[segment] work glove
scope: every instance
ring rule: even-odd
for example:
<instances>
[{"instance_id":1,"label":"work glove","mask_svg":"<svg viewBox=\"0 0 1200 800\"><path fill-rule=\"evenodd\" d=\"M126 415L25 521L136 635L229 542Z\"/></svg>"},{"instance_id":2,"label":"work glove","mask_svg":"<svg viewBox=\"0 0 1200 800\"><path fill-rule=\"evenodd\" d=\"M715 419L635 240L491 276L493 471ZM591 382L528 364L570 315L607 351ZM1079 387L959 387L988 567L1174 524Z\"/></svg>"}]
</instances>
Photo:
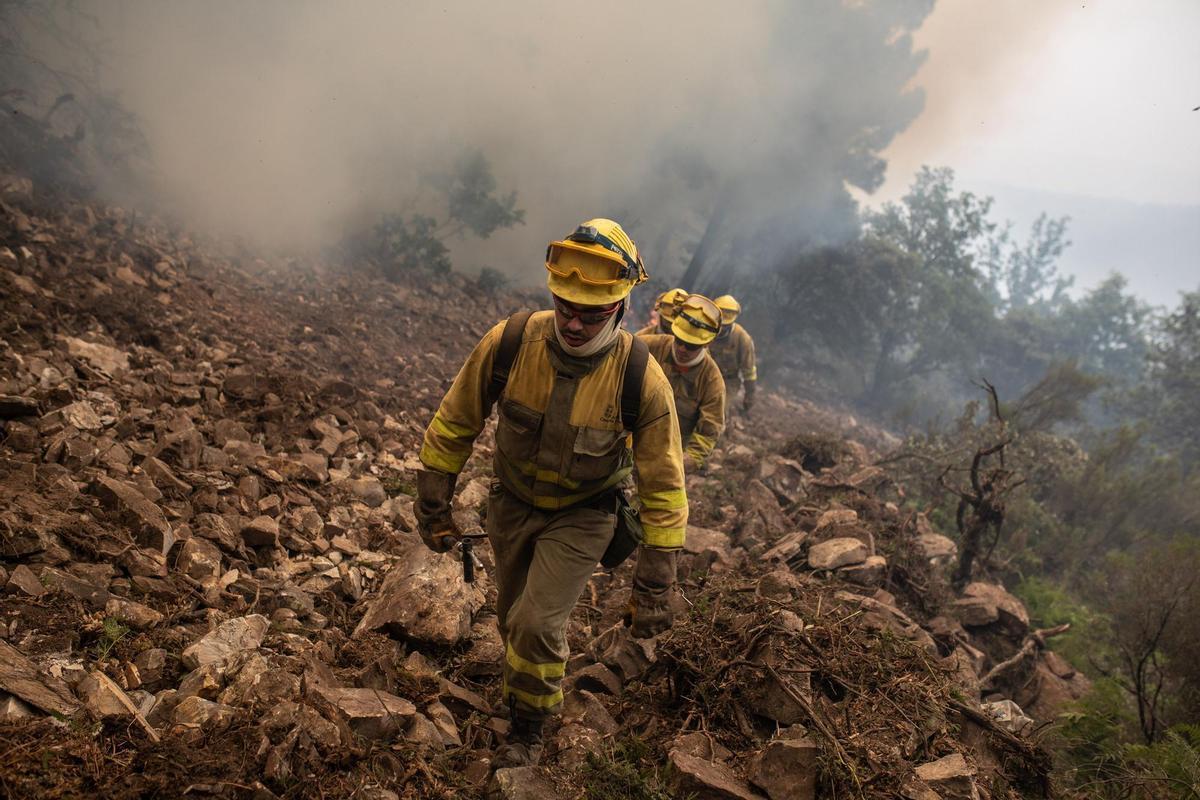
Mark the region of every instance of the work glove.
<instances>
[{"instance_id":1,"label":"work glove","mask_svg":"<svg viewBox=\"0 0 1200 800\"><path fill-rule=\"evenodd\" d=\"M673 612L670 605L670 596L676 573L676 552L640 546L634 574L633 588L625 619L626 624L631 626L631 633L636 638L650 638L670 628L673 622Z\"/></svg>"},{"instance_id":2,"label":"work glove","mask_svg":"<svg viewBox=\"0 0 1200 800\"><path fill-rule=\"evenodd\" d=\"M457 476L453 474L429 470L422 470L417 473L416 483L418 499L414 509L419 534L425 545L435 552L442 553L450 549L461 537L461 532L453 519L451 507Z\"/></svg>"},{"instance_id":3,"label":"work glove","mask_svg":"<svg viewBox=\"0 0 1200 800\"><path fill-rule=\"evenodd\" d=\"M742 408L744 414L748 414L753 405L756 388L756 381L746 381L744 384L744 392Z\"/></svg>"}]
</instances>

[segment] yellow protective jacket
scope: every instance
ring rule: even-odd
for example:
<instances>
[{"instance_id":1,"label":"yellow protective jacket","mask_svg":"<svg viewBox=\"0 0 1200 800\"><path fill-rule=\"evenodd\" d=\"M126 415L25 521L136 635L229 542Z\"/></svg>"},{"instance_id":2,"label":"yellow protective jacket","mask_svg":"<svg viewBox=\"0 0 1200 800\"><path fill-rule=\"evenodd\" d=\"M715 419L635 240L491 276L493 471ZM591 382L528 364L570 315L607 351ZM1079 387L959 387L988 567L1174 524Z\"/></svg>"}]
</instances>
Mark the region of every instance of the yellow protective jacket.
<instances>
[{"instance_id":1,"label":"yellow protective jacket","mask_svg":"<svg viewBox=\"0 0 1200 800\"><path fill-rule=\"evenodd\" d=\"M672 388L686 457L693 459L697 467L701 466L711 453L724 429L725 411L725 384L717 365L707 352L699 364L689 367L677 366L673 356L673 335L640 335L646 342L652 355L662 368Z\"/></svg>"},{"instance_id":2,"label":"yellow protective jacket","mask_svg":"<svg viewBox=\"0 0 1200 800\"><path fill-rule=\"evenodd\" d=\"M757 377L754 342L749 333L739 324L734 321L728 334L719 336L709 347L709 352L715 361L726 381L735 381L749 382L756 381Z\"/></svg>"},{"instance_id":3,"label":"yellow protective jacket","mask_svg":"<svg viewBox=\"0 0 1200 800\"><path fill-rule=\"evenodd\" d=\"M494 463L495 474L513 495L542 510L555 510L575 506L614 488L631 473L635 461L646 547L676 549L684 544L688 510L684 484L683 454L671 387L657 361L649 358L643 382L640 410L630 449L619 408L622 380L633 337L622 330L612 348L587 360L564 356L554 336L552 310L531 315L500 399ZM425 433L420 459L427 468L454 474L461 471L491 409L486 396L504 325L501 321L486 334L465 362Z\"/></svg>"},{"instance_id":4,"label":"yellow protective jacket","mask_svg":"<svg viewBox=\"0 0 1200 800\"><path fill-rule=\"evenodd\" d=\"M658 323L653 324L649 324L634 333L637 336L642 336L656 334L668 334L670 330L666 331L661 330Z\"/></svg>"}]
</instances>

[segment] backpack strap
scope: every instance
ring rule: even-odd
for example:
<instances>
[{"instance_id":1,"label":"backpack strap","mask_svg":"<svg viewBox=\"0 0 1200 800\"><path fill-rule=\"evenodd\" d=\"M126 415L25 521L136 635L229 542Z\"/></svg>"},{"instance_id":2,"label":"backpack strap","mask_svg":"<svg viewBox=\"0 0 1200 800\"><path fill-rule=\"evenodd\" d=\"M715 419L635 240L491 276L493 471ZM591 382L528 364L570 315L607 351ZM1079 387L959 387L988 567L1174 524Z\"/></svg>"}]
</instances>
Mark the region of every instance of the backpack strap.
<instances>
[{"instance_id":1,"label":"backpack strap","mask_svg":"<svg viewBox=\"0 0 1200 800\"><path fill-rule=\"evenodd\" d=\"M621 417L625 430L634 433L640 412L642 389L649 356L648 346L640 336L633 336L631 349L626 364L620 401Z\"/></svg>"},{"instance_id":2,"label":"backpack strap","mask_svg":"<svg viewBox=\"0 0 1200 800\"><path fill-rule=\"evenodd\" d=\"M519 350L527 323L533 311L521 311L510 316L505 324L497 351L494 357L490 381L488 388L488 402L486 407L490 408L499 398L507 383L511 368Z\"/></svg>"}]
</instances>

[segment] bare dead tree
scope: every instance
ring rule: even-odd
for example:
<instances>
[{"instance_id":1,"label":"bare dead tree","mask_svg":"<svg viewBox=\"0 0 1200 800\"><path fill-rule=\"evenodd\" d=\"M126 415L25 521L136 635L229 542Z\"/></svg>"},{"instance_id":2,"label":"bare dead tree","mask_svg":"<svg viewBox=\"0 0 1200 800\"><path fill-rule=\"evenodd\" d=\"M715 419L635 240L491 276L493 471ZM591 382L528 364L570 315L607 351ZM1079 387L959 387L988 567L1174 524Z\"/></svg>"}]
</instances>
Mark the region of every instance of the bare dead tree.
<instances>
[{"instance_id":1,"label":"bare dead tree","mask_svg":"<svg viewBox=\"0 0 1200 800\"><path fill-rule=\"evenodd\" d=\"M1004 450L1013 441L1002 413L996 388L985 379L980 385L989 395L992 413L997 423L997 441L977 448L969 469L969 488L953 486L948 479L953 467L948 465L938 480L942 487L959 498L956 514L956 523L962 543L958 564L953 576L953 584L959 589L968 581L984 547L987 536L991 532L991 542L983 559L985 564L999 540L1005 516L1007 495L1026 481L1005 465Z\"/></svg>"}]
</instances>

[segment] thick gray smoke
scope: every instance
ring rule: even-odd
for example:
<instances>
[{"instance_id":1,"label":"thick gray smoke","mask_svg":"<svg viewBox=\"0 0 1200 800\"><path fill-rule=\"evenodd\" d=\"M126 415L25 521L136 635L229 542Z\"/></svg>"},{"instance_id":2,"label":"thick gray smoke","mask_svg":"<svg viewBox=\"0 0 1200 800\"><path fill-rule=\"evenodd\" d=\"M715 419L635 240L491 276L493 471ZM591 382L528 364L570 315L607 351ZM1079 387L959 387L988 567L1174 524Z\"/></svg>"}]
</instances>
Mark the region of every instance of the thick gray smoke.
<instances>
[{"instance_id":1,"label":"thick gray smoke","mask_svg":"<svg viewBox=\"0 0 1200 800\"><path fill-rule=\"evenodd\" d=\"M555 1L423 3L280 0L162 3L155 0L97 0L83 9L95 17L105 45L98 76L142 121L157 169L160 197L191 224L244 235L265 244L301 248L326 244L383 212L420 210L422 177L473 147L491 159L501 190L516 189L527 223L488 240L455 244L456 265L466 270L487 264L534 282L545 243L588 216L612 216L628 223L656 276L680 274L716 207L722 208L712 241L718 259L743 269L799 242L836 239L851 227L854 209L844 184L873 189L884 176L878 153L921 111L921 94L906 87L920 62L908 36L930 12L933 0L794 0L790 2L703 3L687 1L580 3Z\"/></svg>"}]
</instances>

